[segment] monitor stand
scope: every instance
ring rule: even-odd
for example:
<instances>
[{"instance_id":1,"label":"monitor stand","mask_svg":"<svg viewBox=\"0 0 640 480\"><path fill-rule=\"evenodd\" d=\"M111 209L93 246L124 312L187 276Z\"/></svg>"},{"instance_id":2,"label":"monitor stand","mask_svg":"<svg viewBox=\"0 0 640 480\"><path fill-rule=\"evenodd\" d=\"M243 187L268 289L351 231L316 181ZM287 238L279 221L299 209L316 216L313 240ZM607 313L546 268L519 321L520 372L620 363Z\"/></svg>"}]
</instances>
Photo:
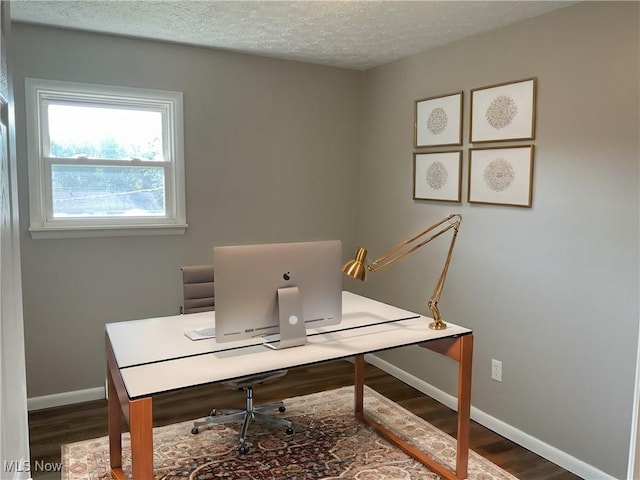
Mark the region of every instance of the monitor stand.
<instances>
[{"instance_id":1,"label":"monitor stand","mask_svg":"<svg viewBox=\"0 0 640 480\"><path fill-rule=\"evenodd\" d=\"M303 316L299 290L298 287L284 287L277 290L278 301L279 319L280 341L275 344L266 344L271 348L278 349L287 348L304 345L307 341L306 327Z\"/></svg>"}]
</instances>

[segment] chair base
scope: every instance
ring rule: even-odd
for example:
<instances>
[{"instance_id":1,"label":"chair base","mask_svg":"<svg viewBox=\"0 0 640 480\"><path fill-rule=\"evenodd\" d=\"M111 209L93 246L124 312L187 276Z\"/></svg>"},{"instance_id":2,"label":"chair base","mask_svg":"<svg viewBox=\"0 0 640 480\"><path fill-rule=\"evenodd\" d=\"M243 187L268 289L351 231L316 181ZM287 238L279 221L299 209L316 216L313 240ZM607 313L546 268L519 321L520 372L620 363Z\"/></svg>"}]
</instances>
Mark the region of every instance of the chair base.
<instances>
[{"instance_id":1,"label":"chair base","mask_svg":"<svg viewBox=\"0 0 640 480\"><path fill-rule=\"evenodd\" d=\"M285 432L290 435L295 433L291 422L285 419L276 417L266 413L276 409L283 413L286 409L282 401L253 407L253 388L250 386L246 386L246 409L228 410L229 409L213 410L210 416L203 420L194 422L194 426L191 431L192 434L197 434L216 425L224 424L232 422L242 422L240 437L239 453L243 454L248 453L248 448L246 445L246 438L250 422L255 420L267 423L282 425L286 427Z\"/></svg>"}]
</instances>

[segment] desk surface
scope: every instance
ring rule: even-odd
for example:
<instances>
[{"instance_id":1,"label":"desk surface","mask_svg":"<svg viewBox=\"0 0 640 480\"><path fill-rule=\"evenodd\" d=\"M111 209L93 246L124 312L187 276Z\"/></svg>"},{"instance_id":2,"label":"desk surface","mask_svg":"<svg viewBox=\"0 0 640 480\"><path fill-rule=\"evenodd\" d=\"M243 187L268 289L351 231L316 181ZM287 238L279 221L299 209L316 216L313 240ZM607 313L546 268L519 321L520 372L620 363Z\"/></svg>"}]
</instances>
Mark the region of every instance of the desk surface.
<instances>
[{"instance_id":1,"label":"desk surface","mask_svg":"<svg viewBox=\"0 0 640 480\"><path fill-rule=\"evenodd\" d=\"M470 329L448 323L447 329L438 331L429 329L430 318L348 292L343 292L343 316L340 325L308 330L307 345L280 350L266 348L262 339L220 344L211 339L192 341L183 334L186 330L214 326L215 312L181 315L107 324L106 330L122 378L130 398L134 398L271 371L290 368L439 339L472 333Z\"/></svg>"}]
</instances>

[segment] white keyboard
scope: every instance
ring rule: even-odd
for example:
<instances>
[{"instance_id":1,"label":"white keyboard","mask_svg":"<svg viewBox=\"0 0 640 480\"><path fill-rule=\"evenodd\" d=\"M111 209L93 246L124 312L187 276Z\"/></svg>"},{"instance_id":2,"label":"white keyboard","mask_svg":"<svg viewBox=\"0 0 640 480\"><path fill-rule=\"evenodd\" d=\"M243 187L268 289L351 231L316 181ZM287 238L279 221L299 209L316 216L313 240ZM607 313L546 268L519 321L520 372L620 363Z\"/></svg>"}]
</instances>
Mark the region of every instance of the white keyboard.
<instances>
[{"instance_id":1,"label":"white keyboard","mask_svg":"<svg viewBox=\"0 0 640 480\"><path fill-rule=\"evenodd\" d=\"M192 340L199 340L211 338L215 338L215 327L205 327L197 329L185 331L185 335Z\"/></svg>"}]
</instances>

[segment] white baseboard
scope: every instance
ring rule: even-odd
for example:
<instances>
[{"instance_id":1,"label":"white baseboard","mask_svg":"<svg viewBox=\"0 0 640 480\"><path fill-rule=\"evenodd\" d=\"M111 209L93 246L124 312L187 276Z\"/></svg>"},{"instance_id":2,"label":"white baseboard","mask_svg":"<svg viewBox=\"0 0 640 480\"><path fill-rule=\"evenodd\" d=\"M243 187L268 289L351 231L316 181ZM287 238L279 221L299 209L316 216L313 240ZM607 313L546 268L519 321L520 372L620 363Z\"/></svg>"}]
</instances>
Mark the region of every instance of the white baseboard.
<instances>
[{"instance_id":1,"label":"white baseboard","mask_svg":"<svg viewBox=\"0 0 640 480\"><path fill-rule=\"evenodd\" d=\"M37 397L32 397L27 399L27 406L29 411L55 407L72 404L102 399L106 398L104 387L97 387L88 389L54 394Z\"/></svg>"},{"instance_id":2,"label":"white baseboard","mask_svg":"<svg viewBox=\"0 0 640 480\"><path fill-rule=\"evenodd\" d=\"M581 460L574 457L476 408L471 407L471 418L478 423L569 471L583 478L597 478L601 480L616 480L615 478ZM452 409L457 411L457 398L433 386L380 358L372 354L366 356L366 361L413 387L430 397Z\"/></svg>"}]
</instances>

